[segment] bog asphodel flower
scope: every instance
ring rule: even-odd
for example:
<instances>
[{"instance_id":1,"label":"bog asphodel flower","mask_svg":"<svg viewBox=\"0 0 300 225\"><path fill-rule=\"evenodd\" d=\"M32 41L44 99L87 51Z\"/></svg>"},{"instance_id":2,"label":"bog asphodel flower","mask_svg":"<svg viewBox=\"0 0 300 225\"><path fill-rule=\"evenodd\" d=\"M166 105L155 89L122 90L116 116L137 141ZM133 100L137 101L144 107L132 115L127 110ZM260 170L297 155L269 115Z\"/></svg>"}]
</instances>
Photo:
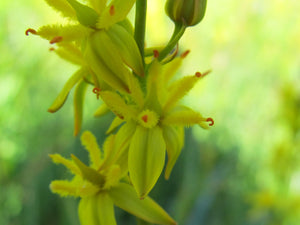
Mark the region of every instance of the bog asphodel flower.
<instances>
[{"instance_id":1,"label":"bog asphodel flower","mask_svg":"<svg viewBox=\"0 0 300 225\"><path fill-rule=\"evenodd\" d=\"M132 71L139 76L144 76L144 71L143 62L136 43L133 37L133 29L126 17L136 0L119 1L115 0L111 1L108 5L106 0L97 1L93 0L86 1L88 5L84 5L75 0L45 0L51 7L60 12L63 17L68 18L71 22L66 25L49 25L43 26L37 30L29 29L26 32L26 36L30 33L37 35L45 39L49 40L50 44L56 44L57 48L51 47L50 50L55 52L64 59L81 67L68 79L68 80L60 93L48 110L50 112L55 112L61 108L66 100L68 95L72 88L76 85L74 97L75 125L74 135L77 135L81 127L83 100L89 83L97 87L101 86L102 89L113 89L122 93L126 93L130 92L128 82L129 76L133 76Z\"/></svg>"},{"instance_id":2,"label":"bog asphodel flower","mask_svg":"<svg viewBox=\"0 0 300 225\"><path fill-rule=\"evenodd\" d=\"M82 134L81 140L86 149L89 153L90 158L90 162L89 166L86 165L73 155L71 160L64 158L58 154L49 155L55 163L63 164L74 176L72 180L55 180L49 185L52 191L63 196L73 196L81 198L78 208L78 212L81 225L116 225L114 213L114 204L126 211L151 223L170 225L174 225L177 223L154 201L148 197L143 200L138 198L134 189L130 184L125 182L126 170L122 164L122 157L115 157L116 161L112 164L104 163L111 155L115 146L115 134L108 137L103 147L102 153L92 133L87 131Z\"/></svg>"},{"instance_id":3,"label":"bog asphodel flower","mask_svg":"<svg viewBox=\"0 0 300 225\"><path fill-rule=\"evenodd\" d=\"M124 154L128 150L128 167L131 180L140 198L145 198L154 186L164 167L166 150L168 156L168 160L165 171L165 178L168 179L175 163L180 153L184 143L184 127L197 124L206 129L214 123L213 119L204 117L199 113L183 105L179 104L180 99L186 95L200 79L201 79L211 71L203 73L198 72L193 75L184 77L178 80L174 81L172 79L186 54L185 52L181 57L176 58L168 64L163 65L155 58L148 68L145 92L134 77L132 78L129 86L131 91L130 99L126 98L118 93L107 90L98 93L107 106L117 115L107 133L112 131L125 121L127 122L121 126L116 135L122 142L123 148L116 149L115 155Z\"/></svg>"}]
</instances>

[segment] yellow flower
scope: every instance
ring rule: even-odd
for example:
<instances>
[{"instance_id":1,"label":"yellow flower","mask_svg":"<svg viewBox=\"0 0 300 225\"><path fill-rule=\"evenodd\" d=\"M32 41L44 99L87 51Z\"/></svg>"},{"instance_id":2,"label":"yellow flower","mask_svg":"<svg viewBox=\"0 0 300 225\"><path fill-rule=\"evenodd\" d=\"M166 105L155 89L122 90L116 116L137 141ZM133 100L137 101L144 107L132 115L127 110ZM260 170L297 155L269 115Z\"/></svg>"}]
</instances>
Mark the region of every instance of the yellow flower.
<instances>
[{"instance_id":1,"label":"yellow flower","mask_svg":"<svg viewBox=\"0 0 300 225\"><path fill-rule=\"evenodd\" d=\"M67 25L48 25L40 27L37 31L31 28L26 31L26 36L30 33L37 35L45 39L49 40L50 44L56 44L57 48L51 47L50 50L55 52L62 58L81 67L69 79L64 86L62 90L48 110L50 112L55 112L61 108L66 100L68 95L72 88L76 85L74 97L75 126L74 133L76 135L80 132L83 109L82 111L83 103L88 84L105 89L112 89L122 92L129 92L128 83L128 76L133 76L131 70L136 74L143 76L144 70L142 59L135 41L133 37L133 29L126 17L136 0L129 0L125 1L113 0L108 5L106 0L97 1L93 0L87 1L88 5L84 5L74 0L46 0L47 3L54 9L60 12L62 16L68 18L71 22Z\"/></svg>"},{"instance_id":2,"label":"yellow flower","mask_svg":"<svg viewBox=\"0 0 300 225\"><path fill-rule=\"evenodd\" d=\"M141 200L137 197L136 193L131 185L121 180L126 174L126 168L124 174L124 169L122 163L122 157L116 157L115 164L104 164L107 158L110 158L115 146L115 135L110 135L104 144L103 153L99 148L95 137L89 132L84 132L81 138L82 143L89 153L90 159L90 166L86 165L72 154L72 160L66 159L58 154L49 155L54 162L62 164L69 169L74 176L71 181L65 180L58 180L52 181L50 187L53 192L65 196L77 196L81 197L78 209L79 218L82 225L116 225L114 213L114 204L126 211L151 223L159 224L174 225L176 223L162 208L149 197Z\"/></svg>"},{"instance_id":3,"label":"yellow flower","mask_svg":"<svg viewBox=\"0 0 300 225\"><path fill-rule=\"evenodd\" d=\"M111 132L126 120L126 122L116 134L120 140L125 140L122 148L115 151L128 151L128 167L131 180L140 198L144 198L151 190L154 186L163 169L165 161L165 151L167 151L168 159L165 172L165 178L168 179L175 163L180 153L184 143L184 127L197 124L206 129L213 124L213 119L203 117L200 113L178 103L180 99L186 95L191 90L198 80L204 77L209 71L202 74L198 72L194 75L184 77L173 82L172 78L179 67L186 53L181 56L176 58L168 64L163 65L156 59L150 64L146 75L145 94L136 78L131 78L129 88L131 92L130 97L126 96L110 91L100 91L99 94L105 103L117 116L108 131ZM117 152L113 154L122 154Z\"/></svg>"}]
</instances>

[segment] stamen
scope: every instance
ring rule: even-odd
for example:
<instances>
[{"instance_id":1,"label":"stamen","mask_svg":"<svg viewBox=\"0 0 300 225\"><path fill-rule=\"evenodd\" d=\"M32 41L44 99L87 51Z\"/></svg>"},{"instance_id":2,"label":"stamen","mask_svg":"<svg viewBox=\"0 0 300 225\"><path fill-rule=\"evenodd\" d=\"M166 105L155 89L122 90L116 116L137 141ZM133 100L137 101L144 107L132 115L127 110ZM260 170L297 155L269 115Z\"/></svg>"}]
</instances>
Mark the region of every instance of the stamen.
<instances>
[{"instance_id":1,"label":"stamen","mask_svg":"<svg viewBox=\"0 0 300 225\"><path fill-rule=\"evenodd\" d=\"M196 71L195 76L199 78L200 77L203 75L199 72L197 72Z\"/></svg>"},{"instance_id":2,"label":"stamen","mask_svg":"<svg viewBox=\"0 0 300 225\"><path fill-rule=\"evenodd\" d=\"M209 126L213 126L214 124L214 120L211 118L207 118L206 121L211 123L209 125Z\"/></svg>"},{"instance_id":3,"label":"stamen","mask_svg":"<svg viewBox=\"0 0 300 225\"><path fill-rule=\"evenodd\" d=\"M51 47L50 49L49 47L49 51L55 51L55 48Z\"/></svg>"},{"instance_id":4,"label":"stamen","mask_svg":"<svg viewBox=\"0 0 300 225\"><path fill-rule=\"evenodd\" d=\"M153 54L154 58L158 58L159 56L159 54L158 50L153 50Z\"/></svg>"},{"instance_id":5,"label":"stamen","mask_svg":"<svg viewBox=\"0 0 300 225\"><path fill-rule=\"evenodd\" d=\"M27 29L25 32L26 36L30 35L28 34L30 33L36 35L37 33L37 31L31 28Z\"/></svg>"},{"instance_id":6,"label":"stamen","mask_svg":"<svg viewBox=\"0 0 300 225\"><path fill-rule=\"evenodd\" d=\"M148 120L148 115L145 115L140 118L143 120L146 124Z\"/></svg>"},{"instance_id":7,"label":"stamen","mask_svg":"<svg viewBox=\"0 0 300 225\"><path fill-rule=\"evenodd\" d=\"M101 89L100 91L100 88L96 87L93 89L93 93L96 94L97 98L98 100L99 98Z\"/></svg>"},{"instance_id":8,"label":"stamen","mask_svg":"<svg viewBox=\"0 0 300 225\"><path fill-rule=\"evenodd\" d=\"M112 5L109 10L110 15L113 16L115 13L115 9L114 5Z\"/></svg>"},{"instance_id":9,"label":"stamen","mask_svg":"<svg viewBox=\"0 0 300 225\"><path fill-rule=\"evenodd\" d=\"M60 42L64 39L63 38L62 36L58 36L54 37L51 41L50 39L50 44L52 44Z\"/></svg>"},{"instance_id":10,"label":"stamen","mask_svg":"<svg viewBox=\"0 0 300 225\"><path fill-rule=\"evenodd\" d=\"M197 72L196 71L195 76L199 78L202 77L206 76L207 75L212 71L210 70L207 71L203 73L203 74L199 72Z\"/></svg>"},{"instance_id":11,"label":"stamen","mask_svg":"<svg viewBox=\"0 0 300 225\"><path fill-rule=\"evenodd\" d=\"M185 58L190 52L190 50L185 51L184 53L182 53L180 57L183 58Z\"/></svg>"}]
</instances>

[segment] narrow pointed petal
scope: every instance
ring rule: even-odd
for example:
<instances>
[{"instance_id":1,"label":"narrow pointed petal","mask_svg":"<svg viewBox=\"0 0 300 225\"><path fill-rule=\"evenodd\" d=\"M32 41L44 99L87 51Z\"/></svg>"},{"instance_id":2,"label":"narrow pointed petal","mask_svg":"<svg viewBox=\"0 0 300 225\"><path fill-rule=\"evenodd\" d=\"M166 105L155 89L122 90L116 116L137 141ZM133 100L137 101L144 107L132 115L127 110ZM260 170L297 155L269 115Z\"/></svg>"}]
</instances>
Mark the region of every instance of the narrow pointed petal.
<instances>
[{"instance_id":1,"label":"narrow pointed petal","mask_svg":"<svg viewBox=\"0 0 300 225\"><path fill-rule=\"evenodd\" d=\"M161 128L157 126L153 128L149 129L145 128L141 126L138 126L132 138L130 145L128 159L130 177L134 187L136 189L137 193L140 198L144 198L151 191L158 179L163 169L165 160L165 151L166 147L163 136Z\"/></svg>"},{"instance_id":2,"label":"narrow pointed petal","mask_svg":"<svg viewBox=\"0 0 300 225\"><path fill-rule=\"evenodd\" d=\"M84 147L85 145L85 149L89 152L90 160L91 167L98 169L101 163L101 161L102 155L98 144L95 136L89 131L85 131L82 135L81 138L81 142Z\"/></svg>"},{"instance_id":3,"label":"narrow pointed petal","mask_svg":"<svg viewBox=\"0 0 300 225\"><path fill-rule=\"evenodd\" d=\"M72 155L71 156L73 160L80 170L82 174L82 177L86 180L92 183L93 184L97 185L100 187L104 186L105 180L104 176L103 176L94 169L91 168L87 166L79 160L76 156Z\"/></svg>"},{"instance_id":4,"label":"narrow pointed petal","mask_svg":"<svg viewBox=\"0 0 300 225\"><path fill-rule=\"evenodd\" d=\"M184 140L184 132L183 127L169 126L163 126L163 134L166 145L167 154L168 156L168 161L165 170L165 179L169 179L169 177L177 159L181 152L183 146Z\"/></svg>"},{"instance_id":5,"label":"narrow pointed petal","mask_svg":"<svg viewBox=\"0 0 300 225\"><path fill-rule=\"evenodd\" d=\"M67 98L69 93L75 84L79 82L87 73L86 69L85 68L81 68L72 75L66 83L61 91L50 107L49 106L48 112L49 112L53 113L57 111L62 107L65 102Z\"/></svg>"},{"instance_id":6,"label":"narrow pointed petal","mask_svg":"<svg viewBox=\"0 0 300 225\"><path fill-rule=\"evenodd\" d=\"M64 25L66 26L58 25L45 25L47 26L43 26L38 29L37 34L41 37L50 41L54 38L57 37L62 37L60 42L69 42L83 39L90 31L90 30L81 25Z\"/></svg>"},{"instance_id":7,"label":"narrow pointed petal","mask_svg":"<svg viewBox=\"0 0 300 225\"><path fill-rule=\"evenodd\" d=\"M102 99L111 110L114 113L122 118L132 118L136 116L137 114L137 110L131 106L126 104L123 98L118 94L114 92L108 91L102 91L101 90L100 95Z\"/></svg>"},{"instance_id":8,"label":"narrow pointed petal","mask_svg":"<svg viewBox=\"0 0 300 225\"><path fill-rule=\"evenodd\" d=\"M178 103L178 101L182 99L194 86L199 79L197 76L186 76L175 82L171 85L170 89L170 93L169 93L165 104L163 108L163 111L168 111Z\"/></svg>"},{"instance_id":9,"label":"narrow pointed petal","mask_svg":"<svg viewBox=\"0 0 300 225\"><path fill-rule=\"evenodd\" d=\"M117 224L115 218L113 202L109 195L105 192L100 192L96 197L96 202L95 206L96 208L96 212L95 212L98 219L98 225L115 225Z\"/></svg>"},{"instance_id":10,"label":"narrow pointed petal","mask_svg":"<svg viewBox=\"0 0 300 225\"><path fill-rule=\"evenodd\" d=\"M182 108L182 109L172 112L164 117L161 122L164 125L171 125L186 126L186 127L197 124L201 126L202 128L207 129L209 128L209 125L207 123L207 118L205 118L198 112L193 111L193 110L186 107Z\"/></svg>"},{"instance_id":11,"label":"narrow pointed petal","mask_svg":"<svg viewBox=\"0 0 300 225\"><path fill-rule=\"evenodd\" d=\"M107 0L88 0L89 3L96 12L100 15L101 15L106 6Z\"/></svg>"},{"instance_id":12,"label":"narrow pointed petal","mask_svg":"<svg viewBox=\"0 0 300 225\"><path fill-rule=\"evenodd\" d=\"M87 89L88 84L82 79L78 84L76 87L74 94L73 100L74 104L74 136L77 136L81 129L82 124L83 112L83 104L85 96Z\"/></svg>"},{"instance_id":13,"label":"narrow pointed petal","mask_svg":"<svg viewBox=\"0 0 300 225\"><path fill-rule=\"evenodd\" d=\"M49 6L50 6L54 9L62 14L62 16L69 18L76 19L76 13L75 11L66 0L45 0Z\"/></svg>"},{"instance_id":14,"label":"narrow pointed petal","mask_svg":"<svg viewBox=\"0 0 300 225\"><path fill-rule=\"evenodd\" d=\"M82 4L75 0L66 0L72 7L75 10L78 21L83 25L89 27L95 27L99 16L97 12L93 9L87 6Z\"/></svg>"},{"instance_id":15,"label":"narrow pointed petal","mask_svg":"<svg viewBox=\"0 0 300 225\"><path fill-rule=\"evenodd\" d=\"M106 132L106 134L109 134L115 131L124 121L124 120L119 118L119 117L116 116L112 122L110 126Z\"/></svg>"},{"instance_id":16,"label":"narrow pointed petal","mask_svg":"<svg viewBox=\"0 0 300 225\"><path fill-rule=\"evenodd\" d=\"M95 196L91 196L93 197L86 197L81 199L79 203L78 209L78 213L80 222L81 225L99 225L95 207L96 200Z\"/></svg>"},{"instance_id":17,"label":"narrow pointed petal","mask_svg":"<svg viewBox=\"0 0 300 225\"><path fill-rule=\"evenodd\" d=\"M122 183L121 184L112 188L108 192L114 203L116 205L126 211L142 219L151 223L165 225L176 225L176 222L154 201L148 197L142 200L139 199L135 192L133 187L128 184Z\"/></svg>"},{"instance_id":18,"label":"narrow pointed petal","mask_svg":"<svg viewBox=\"0 0 300 225\"><path fill-rule=\"evenodd\" d=\"M119 163L116 163L121 157L123 161L123 158L127 156L129 145L133 134L134 134L136 126L135 123L129 121L129 122L126 123L119 129L114 138L114 143L112 146L111 151L105 153L105 157L103 162L101 168L107 168L111 165L114 164L118 164L121 166Z\"/></svg>"},{"instance_id":19,"label":"narrow pointed petal","mask_svg":"<svg viewBox=\"0 0 300 225\"><path fill-rule=\"evenodd\" d=\"M94 117L100 117L108 113L109 111L109 109L105 103L102 103L97 109L94 113Z\"/></svg>"},{"instance_id":20,"label":"narrow pointed petal","mask_svg":"<svg viewBox=\"0 0 300 225\"><path fill-rule=\"evenodd\" d=\"M68 169L75 175L81 175L81 172L77 165L72 161L65 158L58 154L52 154L48 155L50 156L53 162L57 164L61 164L65 166Z\"/></svg>"},{"instance_id":21,"label":"narrow pointed petal","mask_svg":"<svg viewBox=\"0 0 300 225\"><path fill-rule=\"evenodd\" d=\"M136 0L125 0L127 1L121 0L112 0L112 1L105 9L101 15L97 24L97 28L101 29L103 28L107 28L114 24L123 20L126 18L129 12L134 4Z\"/></svg>"},{"instance_id":22,"label":"narrow pointed petal","mask_svg":"<svg viewBox=\"0 0 300 225\"><path fill-rule=\"evenodd\" d=\"M78 196L77 189L78 191L78 185L72 183L72 182L64 180L55 180L51 182L50 187L51 191L54 193L56 193L63 197L70 196Z\"/></svg>"},{"instance_id":23,"label":"narrow pointed petal","mask_svg":"<svg viewBox=\"0 0 300 225\"><path fill-rule=\"evenodd\" d=\"M118 49L120 55L125 64L129 67L137 74L141 76L145 75L144 74L144 68L141 55L133 36L126 31L121 25L116 24L111 27L111 28L107 30L107 32L112 41Z\"/></svg>"},{"instance_id":24,"label":"narrow pointed petal","mask_svg":"<svg viewBox=\"0 0 300 225\"><path fill-rule=\"evenodd\" d=\"M142 90L139 82L135 76L129 76L128 79L128 83L130 91L131 92L130 95L133 99L133 100L137 105L139 108L143 108L145 102L144 99L144 94Z\"/></svg>"},{"instance_id":25,"label":"narrow pointed petal","mask_svg":"<svg viewBox=\"0 0 300 225\"><path fill-rule=\"evenodd\" d=\"M103 81L105 82L113 88L118 91L127 93L129 89L127 85L124 80L120 79L117 75L113 73L111 69L107 67L107 66L103 61L102 57L100 57L93 47L92 47L90 42L89 41L86 47L85 56L85 57L88 62L98 81L99 82Z\"/></svg>"},{"instance_id":26,"label":"narrow pointed petal","mask_svg":"<svg viewBox=\"0 0 300 225\"><path fill-rule=\"evenodd\" d=\"M80 49L72 43L65 43L58 46L60 47L54 50L54 51L57 55L63 59L68 61L76 65L85 66L86 64L84 58Z\"/></svg>"},{"instance_id":27,"label":"narrow pointed petal","mask_svg":"<svg viewBox=\"0 0 300 225\"><path fill-rule=\"evenodd\" d=\"M177 57L170 62L171 63L166 64L164 70L163 75L163 79L164 79L163 83L167 84L176 74L176 73L182 64L183 57Z\"/></svg>"}]
</instances>

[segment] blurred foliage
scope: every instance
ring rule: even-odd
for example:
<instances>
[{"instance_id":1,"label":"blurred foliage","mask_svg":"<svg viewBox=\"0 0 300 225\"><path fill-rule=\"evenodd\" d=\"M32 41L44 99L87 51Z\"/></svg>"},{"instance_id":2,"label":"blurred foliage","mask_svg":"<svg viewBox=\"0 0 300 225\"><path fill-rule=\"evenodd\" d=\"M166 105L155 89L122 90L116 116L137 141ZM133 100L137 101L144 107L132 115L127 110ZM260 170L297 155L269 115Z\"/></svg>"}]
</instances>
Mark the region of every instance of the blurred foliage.
<instances>
[{"instance_id":1,"label":"blurred foliage","mask_svg":"<svg viewBox=\"0 0 300 225\"><path fill-rule=\"evenodd\" d=\"M203 224L208 225L297 225L300 220L300 173L299 169L300 129L300 10L300 0L247 0L243 1L219 0L209 1L206 16L200 25L189 29L180 43L180 50L191 49L191 53L186 60L186 65L179 75L192 74L196 71L204 71L212 67L213 73L197 85L193 93L186 97L186 101L196 109L215 119L215 125L209 132L197 128L189 129L186 136L185 147L169 180L161 178L151 195L171 213L180 224L191 225ZM15 225L41 224L74 225L79 224L76 215L77 201L73 199L61 199L51 193L48 187L51 180L65 176L63 168L53 166L47 154L57 152L67 157L71 152L83 158L88 157L82 153L78 137L73 137L72 101L68 101L63 109L53 115L46 112L65 81L75 68L48 51L49 43L32 36L28 38L23 34L28 27L38 28L43 23L57 20L58 16L42 1L30 0L26 1L0 1L0 8L0 155L0 224ZM164 1L149 1L147 46L164 44L172 32L172 24L164 13ZM94 132L100 143L104 140L104 133L113 115L99 119L92 118L92 114L98 103L93 95L88 97L83 127ZM121 211L117 211L120 224L133 224L134 219Z\"/></svg>"}]
</instances>

